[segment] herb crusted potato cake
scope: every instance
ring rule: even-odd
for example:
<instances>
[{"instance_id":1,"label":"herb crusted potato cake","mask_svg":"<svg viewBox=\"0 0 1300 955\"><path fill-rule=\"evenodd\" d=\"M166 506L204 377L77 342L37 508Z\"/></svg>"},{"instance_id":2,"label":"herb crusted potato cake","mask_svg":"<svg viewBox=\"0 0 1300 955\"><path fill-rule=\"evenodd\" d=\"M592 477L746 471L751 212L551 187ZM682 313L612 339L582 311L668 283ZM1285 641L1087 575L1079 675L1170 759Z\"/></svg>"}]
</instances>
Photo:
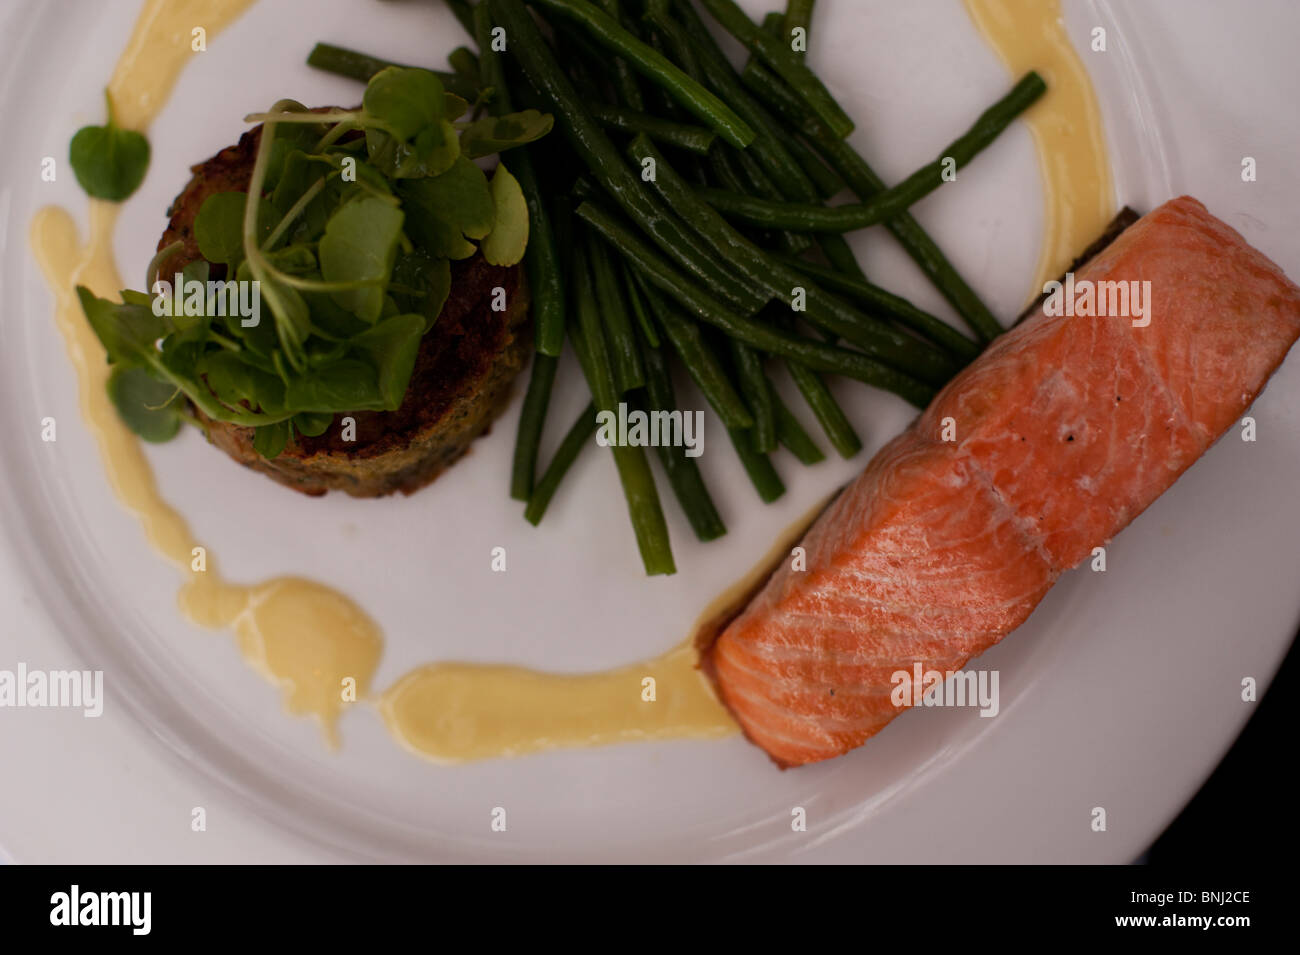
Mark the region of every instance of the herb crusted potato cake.
<instances>
[{"instance_id":1,"label":"herb crusted potato cake","mask_svg":"<svg viewBox=\"0 0 1300 955\"><path fill-rule=\"evenodd\" d=\"M511 383L526 363L532 340L528 332L528 294L519 266L496 267L479 255L451 264L451 291L438 319L422 339L404 401L396 411L362 411L335 415L332 424L316 438L296 433L281 453L268 460L254 449L255 429L213 419L191 404L191 410L203 425L209 441L240 463L298 491L313 496L337 489L357 497L378 497L400 491L408 495L429 483L467 451L475 438L486 431L508 401ZM178 240L183 246L160 265L159 274L170 275L201 257L194 233L194 222L206 198L220 192L247 191L262 129L255 126L238 141L192 169L193 177L169 209L170 221L157 247L160 251ZM504 289L508 306L504 312L491 308L495 288Z\"/></svg>"}]
</instances>

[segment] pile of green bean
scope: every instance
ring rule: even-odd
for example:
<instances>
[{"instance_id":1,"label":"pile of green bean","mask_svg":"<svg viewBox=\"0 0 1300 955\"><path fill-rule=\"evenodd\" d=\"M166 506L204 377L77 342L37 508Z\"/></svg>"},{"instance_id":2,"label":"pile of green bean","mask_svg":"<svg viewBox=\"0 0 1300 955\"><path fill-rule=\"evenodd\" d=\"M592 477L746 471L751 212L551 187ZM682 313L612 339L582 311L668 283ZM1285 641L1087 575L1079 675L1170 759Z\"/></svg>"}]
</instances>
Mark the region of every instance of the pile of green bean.
<instances>
[{"instance_id":1,"label":"pile of green bean","mask_svg":"<svg viewBox=\"0 0 1300 955\"><path fill-rule=\"evenodd\" d=\"M1000 324L907 210L941 185L945 168L965 166L1046 90L1041 77L1031 72L932 162L890 189L846 140L854 124L806 62L814 0L793 0L758 25L730 0L445 0L478 47L456 49L441 76L446 87L497 114L530 107L554 113L558 134L511 153L508 161L529 202L531 233L525 264L533 296L536 354L519 424L510 491L538 524L566 474L597 430L597 411L616 411L620 402L645 411L676 411L672 371L674 356L714 409L762 501L776 500L785 489L771 456L781 446L806 465L825 457L768 378L770 362L782 362L835 452L851 458L863 445L825 381L832 374L890 391L920 408L1000 331ZM891 232L969 327L973 337L867 280L842 234L879 224ZM663 509L644 448L611 448L647 574L673 573L675 568ZM575 352L592 397L539 477L539 448L565 340ZM727 532L694 459L681 448L656 448L671 489L699 539L712 540ZM364 80L389 63L361 53L319 44L308 61L316 67ZM695 4L750 52L743 70L732 65ZM827 205L847 189L858 201Z\"/></svg>"}]
</instances>

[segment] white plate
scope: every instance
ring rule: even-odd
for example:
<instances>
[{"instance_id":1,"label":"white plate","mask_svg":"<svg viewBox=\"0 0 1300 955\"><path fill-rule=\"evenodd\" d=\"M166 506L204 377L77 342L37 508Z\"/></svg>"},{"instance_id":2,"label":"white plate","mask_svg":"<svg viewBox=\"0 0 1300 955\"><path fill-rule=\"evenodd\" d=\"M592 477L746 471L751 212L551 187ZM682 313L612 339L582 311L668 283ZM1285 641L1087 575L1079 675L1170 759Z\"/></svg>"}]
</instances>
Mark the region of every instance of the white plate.
<instances>
[{"instance_id":1,"label":"white plate","mask_svg":"<svg viewBox=\"0 0 1300 955\"><path fill-rule=\"evenodd\" d=\"M85 212L72 176L41 183L40 157L63 157L72 131L101 117L101 89L131 25L135 2L13 4L3 22L5 149L0 207L4 317L0 324L0 427L3 431L0 666L103 668L109 697L103 719L47 710L0 710L0 842L14 859L36 861L400 860L622 860L1127 861L1142 850L1198 786L1251 713L1238 694L1243 676L1267 684L1296 628L1300 509L1293 492L1300 454L1300 361L1293 357L1254 407L1260 441L1224 440L1113 544L1107 574L1069 573L1021 630L981 659L1001 671L1002 713L991 721L962 710L910 713L849 757L783 774L744 740L626 745L441 769L400 752L368 711L345 717L341 752L328 753L311 723L283 716L277 694L244 668L228 636L190 629L175 612L176 574L152 553L105 486L96 449L77 416L74 379L25 239L32 212L48 202ZM304 500L229 462L193 434L149 452L162 487L237 581L297 572L345 589L383 625L388 641L376 686L434 658L503 661L556 670L595 670L654 655L684 636L698 612L812 503L850 478L911 416L901 403L850 385L839 390L870 446L857 460L806 468L780 461L790 491L778 506L761 507L712 420L703 464L732 533L715 545L698 545L669 504L679 575L643 578L608 455L585 454L538 531L525 524L505 493L516 408L433 488L405 501ZM1067 4L1067 25L1081 51L1093 25L1109 28L1110 53L1084 55L1103 102L1120 199L1142 209L1189 190L1291 272L1300 274L1290 161L1296 153L1295 81L1285 43L1300 24L1300 10L1282 0L1241 8L1163 0L1113 8L1099 0ZM190 64L154 127L151 175L123 212L116 249L128 282L136 285L189 165L237 138L240 115L286 95L310 103L355 102L360 87L301 65L314 40L334 41L411 62L433 62L464 39L440 4L317 2L305 22L302 3L263 0ZM859 123L858 143L889 179L903 176L1008 87L1009 79L957 3L822 0L818 65ZM1042 224L1038 177L1028 132L1015 126L962 176L966 186L928 198L916 212L998 313L1012 315L1026 297ZM887 239L870 234L859 248L870 274L935 311L944 306ZM562 386L552 421L566 421L584 399ZM492 574L488 554L498 544L509 550L509 572ZM1240 182L1243 155L1257 157L1260 182ZM1109 832L1090 832L1091 807L1107 807ZM58 418L58 443L41 443L38 421ZM809 832L790 832L791 807L807 808ZM190 832L191 807L208 809L208 832ZM508 832L490 832L490 810L508 808Z\"/></svg>"}]
</instances>

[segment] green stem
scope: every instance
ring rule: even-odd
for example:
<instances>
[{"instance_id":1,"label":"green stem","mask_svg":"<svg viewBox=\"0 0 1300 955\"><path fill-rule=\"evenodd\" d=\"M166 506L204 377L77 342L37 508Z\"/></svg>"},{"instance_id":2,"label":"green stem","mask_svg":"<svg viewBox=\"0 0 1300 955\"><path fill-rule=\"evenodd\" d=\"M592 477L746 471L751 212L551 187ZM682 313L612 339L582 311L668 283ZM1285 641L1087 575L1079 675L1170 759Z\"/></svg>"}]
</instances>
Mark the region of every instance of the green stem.
<instances>
[{"instance_id":1,"label":"green stem","mask_svg":"<svg viewBox=\"0 0 1300 955\"><path fill-rule=\"evenodd\" d=\"M326 177L322 176L306 190L286 213L266 240L265 249L271 252L296 218L304 211L306 207L320 192L324 188Z\"/></svg>"}]
</instances>

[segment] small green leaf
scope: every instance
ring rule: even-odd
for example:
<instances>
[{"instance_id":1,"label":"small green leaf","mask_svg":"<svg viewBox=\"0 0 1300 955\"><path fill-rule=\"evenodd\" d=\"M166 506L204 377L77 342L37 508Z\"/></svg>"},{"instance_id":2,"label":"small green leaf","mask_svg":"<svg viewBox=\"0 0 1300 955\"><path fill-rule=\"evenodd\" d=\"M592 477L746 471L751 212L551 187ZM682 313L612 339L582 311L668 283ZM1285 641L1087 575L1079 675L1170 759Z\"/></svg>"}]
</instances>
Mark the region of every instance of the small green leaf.
<instances>
[{"instance_id":1,"label":"small green leaf","mask_svg":"<svg viewBox=\"0 0 1300 955\"><path fill-rule=\"evenodd\" d=\"M470 105L467 100L455 94L448 92L444 92L444 118L449 121L455 121L469 111Z\"/></svg>"},{"instance_id":2,"label":"small green leaf","mask_svg":"<svg viewBox=\"0 0 1300 955\"><path fill-rule=\"evenodd\" d=\"M389 317L352 341L356 349L367 356L375 366L378 376L378 385L384 401L384 410L396 410L403 401L425 328L425 317L416 313Z\"/></svg>"},{"instance_id":3,"label":"small green leaf","mask_svg":"<svg viewBox=\"0 0 1300 955\"><path fill-rule=\"evenodd\" d=\"M529 236L529 216L527 204L517 181L502 162L498 166L491 183L491 192L495 207L495 220L492 230L479 245L486 261L496 266L508 266L516 264L523 259Z\"/></svg>"},{"instance_id":4,"label":"small green leaf","mask_svg":"<svg viewBox=\"0 0 1300 955\"><path fill-rule=\"evenodd\" d=\"M295 219L281 235L291 242L315 241L323 232L330 213L337 204L347 184L342 182L332 158L310 155L296 149L286 157L283 172L271 197L271 205L274 209L275 227L288 214L303 195L319 181L324 179L324 185L304 208L295 213Z\"/></svg>"},{"instance_id":5,"label":"small green leaf","mask_svg":"<svg viewBox=\"0 0 1300 955\"><path fill-rule=\"evenodd\" d=\"M460 155L460 143L455 127L448 122L443 121L422 131L411 141L400 140L380 128L366 128L366 145L370 161L384 174L394 179L407 180L439 175L448 170Z\"/></svg>"},{"instance_id":6,"label":"small green leaf","mask_svg":"<svg viewBox=\"0 0 1300 955\"><path fill-rule=\"evenodd\" d=\"M292 419L293 425L297 431L307 437L317 437L325 433L333 422L335 416L331 413L301 412Z\"/></svg>"},{"instance_id":7,"label":"small green leaf","mask_svg":"<svg viewBox=\"0 0 1300 955\"><path fill-rule=\"evenodd\" d=\"M379 170L392 178L416 178L437 175L449 168L460 154L459 139L445 112L447 104L441 82L433 73L421 69L390 67L371 77L363 99L368 156Z\"/></svg>"},{"instance_id":8,"label":"small green leaf","mask_svg":"<svg viewBox=\"0 0 1300 955\"><path fill-rule=\"evenodd\" d=\"M366 197L344 205L332 215L319 245L319 254L322 276L326 281L356 283L357 288L331 293L335 302L370 324L377 320L383 307L384 287L391 273L404 218L402 210L376 197Z\"/></svg>"},{"instance_id":9,"label":"small green leaf","mask_svg":"<svg viewBox=\"0 0 1300 955\"><path fill-rule=\"evenodd\" d=\"M83 286L77 286L77 292L84 312L90 325L105 348L110 362L139 362L142 358L155 350L154 343L166 333L167 329L163 318L155 315L150 307L136 304L119 304L97 297Z\"/></svg>"},{"instance_id":10,"label":"small green leaf","mask_svg":"<svg viewBox=\"0 0 1300 955\"><path fill-rule=\"evenodd\" d=\"M329 293L317 292L306 292L302 294L309 305L313 330L315 334L331 342L349 339L369 327L368 323L364 323L353 313L339 306Z\"/></svg>"},{"instance_id":11,"label":"small green leaf","mask_svg":"<svg viewBox=\"0 0 1300 955\"><path fill-rule=\"evenodd\" d=\"M260 426L255 429L253 446L259 455L268 460L278 457L283 451L291 437L292 427L291 422L287 420Z\"/></svg>"},{"instance_id":12,"label":"small green leaf","mask_svg":"<svg viewBox=\"0 0 1300 955\"><path fill-rule=\"evenodd\" d=\"M411 237L432 256L459 259L471 257L477 250L466 238L476 239L484 236L493 228L494 208L491 192L485 175L474 163L460 156L450 169L437 177L404 181L398 185L398 194L408 212L407 229Z\"/></svg>"},{"instance_id":13,"label":"small green leaf","mask_svg":"<svg viewBox=\"0 0 1300 955\"><path fill-rule=\"evenodd\" d=\"M180 430L184 405L183 395L175 385L157 379L142 367L119 365L112 370L107 383L108 395L119 415L129 429L144 440L156 443L170 441Z\"/></svg>"},{"instance_id":14,"label":"small green leaf","mask_svg":"<svg viewBox=\"0 0 1300 955\"><path fill-rule=\"evenodd\" d=\"M305 363L304 343L311 332L310 310L299 291L275 278L265 276L259 281L263 303L269 307L275 322L275 328L280 345L294 367L302 367Z\"/></svg>"},{"instance_id":15,"label":"small green leaf","mask_svg":"<svg viewBox=\"0 0 1300 955\"><path fill-rule=\"evenodd\" d=\"M296 151L310 152L329 128L329 124L285 123L274 124L275 133L271 146L263 189L267 192L275 191L286 167L288 156ZM289 102L278 104L286 107L287 111L306 112L306 107L301 104Z\"/></svg>"},{"instance_id":16,"label":"small green leaf","mask_svg":"<svg viewBox=\"0 0 1300 955\"><path fill-rule=\"evenodd\" d=\"M490 116L476 121L461 132L461 153L471 159L478 158L514 148L538 140L550 132L553 126L553 116L532 109L501 116Z\"/></svg>"},{"instance_id":17,"label":"small green leaf","mask_svg":"<svg viewBox=\"0 0 1300 955\"><path fill-rule=\"evenodd\" d=\"M274 416L284 414L286 410L284 403L284 385L277 376L252 366L244 361L241 354L223 350L205 353L199 366L208 387L224 405L232 408L245 404L251 410Z\"/></svg>"},{"instance_id":18,"label":"small green leaf","mask_svg":"<svg viewBox=\"0 0 1300 955\"><path fill-rule=\"evenodd\" d=\"M347 358L317 370L308 372L291 380L286 389L286 403L289 407L321 413L338 413L367 410L383 410L385 402L379 387L376 369L370 361L360 358Z\"/></svg>"},{"instance_id":19,"label":"small green leaf","mask_svg":"<svg viewBox=\"0 0 1300 955\"><path fill-rule=\"evenodd\" d=\"M204 201L194 222L194 233L201 254L208 262L223 264L237 264L243 256L243 220L248 197L246 193L232 191L212 194Z\"/></svg>"},{"instance_id":20,"label":"small green leaf","mask_svg":"<svg viewBox=\"0 0 1300 955\"><path fill-rule=\"evenodd\" d=\"M446 258L432 257L418 249L411 253L399 257L395 265L390 290L399 308L405 313L419 313L425 317L425 332L433 326L450 294L451 284L450 263Z\"/></svg>"},{"instance_id":21,"label":"small green leaf","mask_svg":"<svg viewBox=\"0 0 1300 955\"><path fill-rule=\"evenodd\" d=\"M268 253L264 253L264 257L279 271L287 274L305 276L316 271L318 266L316 257L308 246L300 244L291 245Z\"/></svg>"},{"instance_id":22,"label":"small green leaf","mask_svg":"<svg viewBox=\"0 0 1300 955\"><path fill-rule=\"evenodd\" d=\"M437 76L429 71L416 68L388 67L370 78L362 101L367 118L380 124L390 134L402 140L411 140L422 130L444 119L445 106L443 85Z\"/></svg>"},{"instance_id":23,"label":"small green leaf","mask_svg":"<svg viewBox=\"0 0 1300 955\"><path fill-rule=\"evenodd\" d=\"M92 197L117 202L124 200L138 188L143 179L149 163L150 149L147 139L140 133L118 127L113 120L110 101L108 123L103 126L86 126L77 131L70 142L70 162L79 185Z\"/></svg>"}]
</instances>

